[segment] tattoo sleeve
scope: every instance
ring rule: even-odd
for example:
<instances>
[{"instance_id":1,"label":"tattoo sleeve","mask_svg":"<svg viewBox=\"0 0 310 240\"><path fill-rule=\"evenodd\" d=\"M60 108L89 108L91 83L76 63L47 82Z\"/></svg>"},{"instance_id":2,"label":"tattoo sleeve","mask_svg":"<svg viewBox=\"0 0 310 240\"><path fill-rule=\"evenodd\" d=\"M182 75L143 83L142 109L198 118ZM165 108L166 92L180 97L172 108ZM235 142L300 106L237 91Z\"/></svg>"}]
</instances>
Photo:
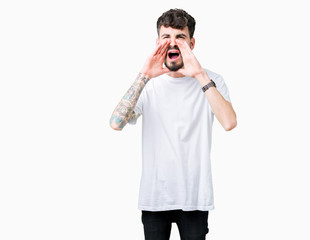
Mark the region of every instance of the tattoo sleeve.
<instances>
[{"instance_id":1,"label":"tattoo sleeve","mask_svg":"<svg viewBox=\"0 0 310 240\"><path fill-rule=\"evenodd\" d=\"M132 85L125 94L115 109L110 119L110 124L114 129L118 130L122 130L131 118L135 117L134 109L137 103L139 97L142 91L149 79L141 73L140 72Z\"/></svg>"}]
</instances>

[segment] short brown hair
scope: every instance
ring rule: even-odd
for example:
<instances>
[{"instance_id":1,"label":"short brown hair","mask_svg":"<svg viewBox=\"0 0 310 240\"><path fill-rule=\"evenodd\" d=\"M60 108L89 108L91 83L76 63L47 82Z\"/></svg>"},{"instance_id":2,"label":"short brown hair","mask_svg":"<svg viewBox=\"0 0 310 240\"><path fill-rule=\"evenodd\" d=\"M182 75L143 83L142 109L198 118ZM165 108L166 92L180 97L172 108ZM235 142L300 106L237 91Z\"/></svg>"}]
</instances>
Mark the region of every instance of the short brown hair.
<instances>
[{"instance_id":1,"label":"short brown hair","mask_svg":"<svg viewBox=\"0 0 310 240\"><path fill-rule=\"evenodd\" d=\"M192 38L194 34L195 29L195 25L196 23L194 18L185 11L184 10L175 8L176 9L171 9L165 12L158 18L157 23L157 29L158 35L161 26L167 27L171 27L177 29L183 29L187 26L189 30L190 38Z\"/></svg>"}]
</instances>

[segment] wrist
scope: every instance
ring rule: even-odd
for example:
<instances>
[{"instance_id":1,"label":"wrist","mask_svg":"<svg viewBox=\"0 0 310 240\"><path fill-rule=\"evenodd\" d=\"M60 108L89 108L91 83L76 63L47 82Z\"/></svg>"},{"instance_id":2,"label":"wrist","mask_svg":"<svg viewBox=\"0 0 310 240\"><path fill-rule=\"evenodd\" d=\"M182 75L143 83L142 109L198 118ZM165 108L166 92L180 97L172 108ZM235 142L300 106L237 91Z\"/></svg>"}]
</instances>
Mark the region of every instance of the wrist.
<instances>
[{"instance_id":1,"label":"wrist","mask_svg":"<svg viewBox=\"0 0 310 240\"><path fill-rule=\"evenodd\" d=\"M137 80L143 83L144 85L150 80L149 76L145 73L141 72L140 71L137 77Z\"/></svg>"},{"instance_id":2,"label":"wrist","mask_svg":"<svg viewBox=\"0 0 310 240\"><path fill-rule=\"evenodd\" d=\"M148 68L144 66L139 73L140 74L148 78L149 79L151 79L151 75L148 73L151 71L148 71Z\"/></svg>"},{"instance_id":3,"label":"wrist","mask_svg":"<svg viewBox=\"0 0 310 240\"><path fill-rule=\"evenodd\" d=\"M200 84L203 87L207 84L211 82L210 78L209 77L205 71L203 69L201 72L197 73L194 77Z\"/></svg>"},{"instance_id":4,"label":"wrist","mask_svg":"<svg viewBox=\"0 0 310 240\"><path fill-rule=\"evenodd\" d=\"M202 91L205 92L209 89L209 88L214 87L216 88L216 84L215 83L211 78L210 82L203 87L202 86Z\"/></svg>"}]
</instances>

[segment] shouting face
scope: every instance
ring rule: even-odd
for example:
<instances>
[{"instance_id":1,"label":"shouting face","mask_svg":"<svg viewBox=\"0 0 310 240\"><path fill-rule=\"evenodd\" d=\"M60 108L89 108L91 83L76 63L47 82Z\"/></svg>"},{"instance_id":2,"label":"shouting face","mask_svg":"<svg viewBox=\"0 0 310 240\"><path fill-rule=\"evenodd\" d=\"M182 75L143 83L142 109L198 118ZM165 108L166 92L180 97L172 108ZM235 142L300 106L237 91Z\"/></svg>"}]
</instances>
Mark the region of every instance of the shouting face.
<instances>
[{"instance_id":1,"label":"shouting face","mask_svg":"<svg viewBox=\"0 0 310 240\"><path fill-rule=\"evenodd\" d=\"M168 48L164 63L167 68L171 71L176 71L181 68L182 68L184 64L183 62L182 55L176 43L176 39L178 39L187 42L191 49L195 48L194 47L194 42L195 44L194 38L190 38L188 27L186 27L183 29L176 29L174 28L161 26L160 30L159 31L159 36L157 40L159 42L169 39L171 42L169 47Z\"/></svg>"}]
</instances>

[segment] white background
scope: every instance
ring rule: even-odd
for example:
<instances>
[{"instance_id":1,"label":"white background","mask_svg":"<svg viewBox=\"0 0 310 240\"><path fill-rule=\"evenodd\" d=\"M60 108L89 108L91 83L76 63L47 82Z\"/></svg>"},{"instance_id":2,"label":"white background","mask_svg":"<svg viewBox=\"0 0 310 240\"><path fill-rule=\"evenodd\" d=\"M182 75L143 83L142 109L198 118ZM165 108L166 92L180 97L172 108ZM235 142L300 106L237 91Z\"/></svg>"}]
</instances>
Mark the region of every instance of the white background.
<instances>
[{"instance_id":1,"label":"white background","mask_svg":"<svg viewBox=\"0 0 310 240\"><path fill-rule=\"evenodd\" d=\"M0 8L0 226L0 239L55 239L59 240L80 239L143 239L143 229L137 204L139 183L141 171L141 118L135 126L126 126L122 132L116 132L109 127L109 118L116 105L132 83L148 55L155 46L157 17L170 8L184 8L197 20L195 54L203 66L222 75L228 85L232 102L238 116L238 127L230 132L225 132L215 120L213 135L212 162L216 209L210 213L209 223L210 229L207 239L217 240L236 239L242 240L271 239L310 239L309 226L310 204L309 183L309 121L309 58L310 54L309 15L307 1L266 0L256 1L243 0L191 1L71 1L67 0L41 1L1 1ZM177 228L173 225L171 240L179 239Z\"/></svg>"}]
</instances>

